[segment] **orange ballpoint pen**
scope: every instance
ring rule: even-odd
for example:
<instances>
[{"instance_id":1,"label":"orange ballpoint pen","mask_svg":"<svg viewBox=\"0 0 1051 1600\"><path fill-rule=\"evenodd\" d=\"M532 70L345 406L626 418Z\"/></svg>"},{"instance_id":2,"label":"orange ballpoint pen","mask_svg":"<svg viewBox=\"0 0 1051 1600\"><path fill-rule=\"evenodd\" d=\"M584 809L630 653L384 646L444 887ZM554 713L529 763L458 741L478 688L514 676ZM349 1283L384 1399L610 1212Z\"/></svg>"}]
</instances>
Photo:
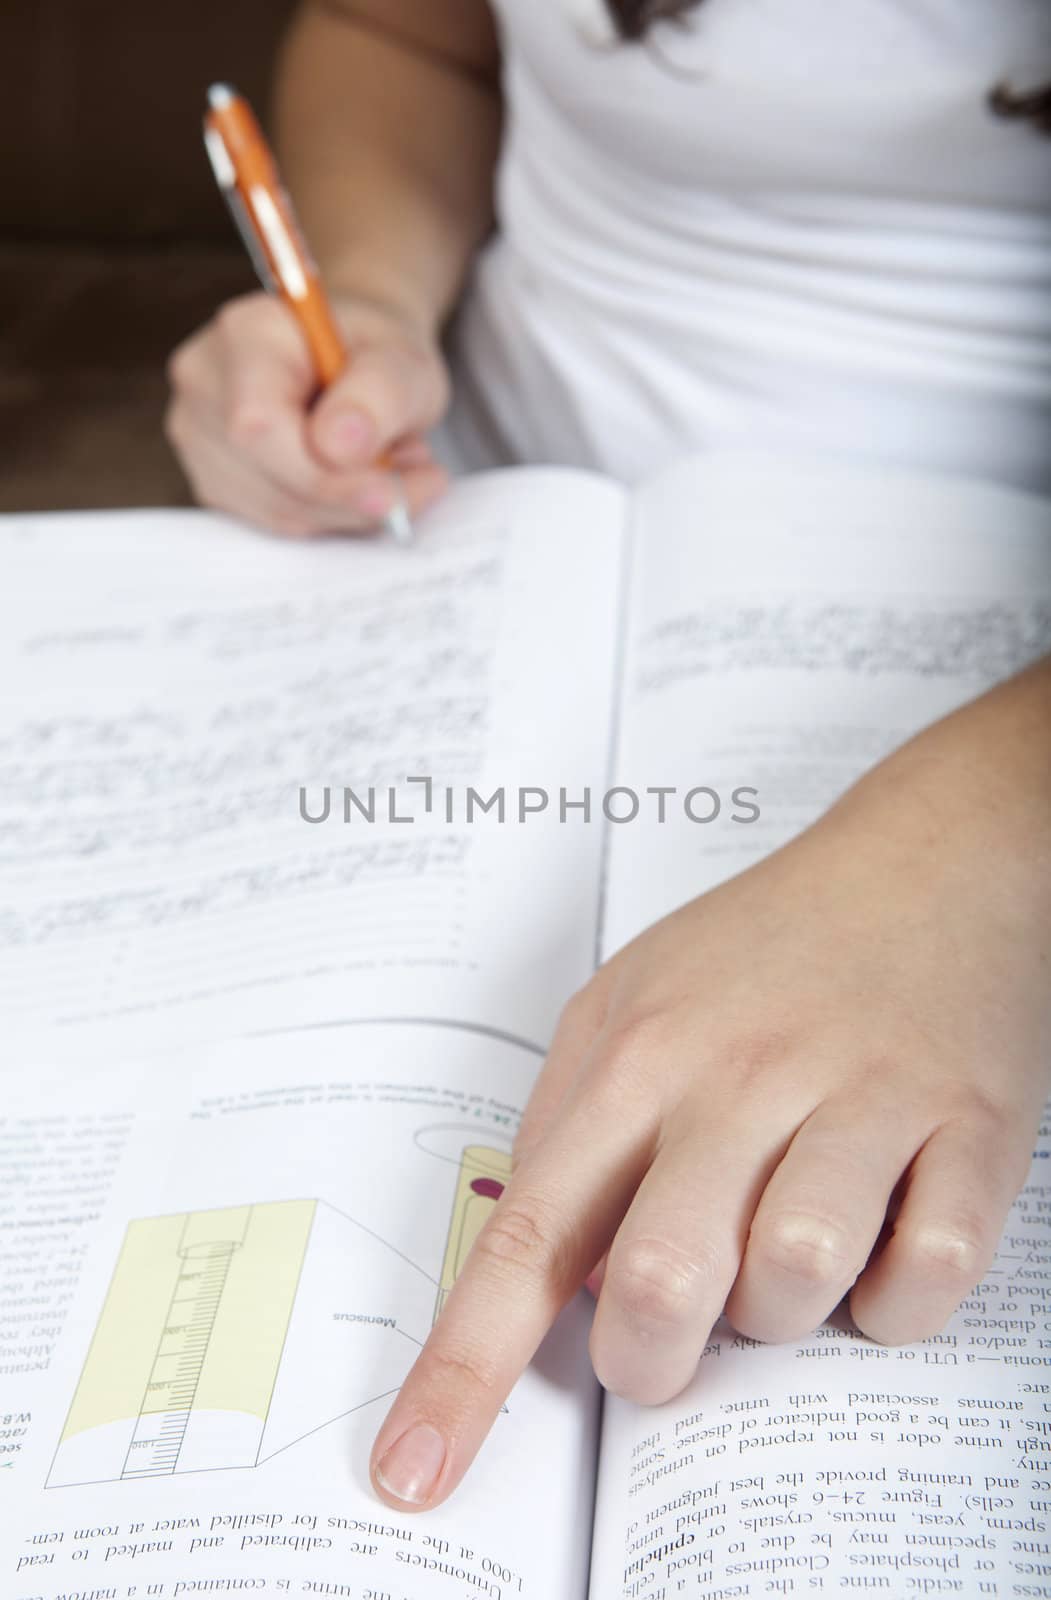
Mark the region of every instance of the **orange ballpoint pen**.
<instances>
[{"instance_id":1,"label":"orange ballpoint pen","mask_svg":"<svg viewBox=\"0 0 1051 1600\"><path fill-rule=\"evenodd\" d=\"M205 146L219 187L264 287L284 300L302 328L321 387L327 387L346 367L348 352L316 267L307 248L270 148L249 103L225 83L210 87L204 125ZM386 528L399 543L410 543L414 535L405 502L399 500L386 516ZM390 462L382 456L378 465L390 468Z\"/></svg>"}]
</instances>

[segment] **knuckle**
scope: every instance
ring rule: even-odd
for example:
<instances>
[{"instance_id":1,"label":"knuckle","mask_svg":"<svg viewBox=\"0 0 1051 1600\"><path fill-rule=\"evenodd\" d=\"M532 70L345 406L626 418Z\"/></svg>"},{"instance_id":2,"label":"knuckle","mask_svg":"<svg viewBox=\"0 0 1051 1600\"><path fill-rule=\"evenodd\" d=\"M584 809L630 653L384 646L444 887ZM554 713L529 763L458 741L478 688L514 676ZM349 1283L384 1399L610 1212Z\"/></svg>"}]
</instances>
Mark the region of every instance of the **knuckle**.
<instances>
[{"instance_id":1,"label":"knuckle","mask_svg":"<svg viewBox=\"0 0 1051 1600\"><path fill-rule=\"evenodd\" d=\"M973 1085L967 1091L966 1102L962 1110L962 1117L976 1132L984 1144L998 1150L1013 1142L1012 1137L1017 1124L1017 1108L1006 1103L980 1085Z\"/></svg>"},{"instance_id":2,"label":"knuckle","mask_svg":"<svg viewBox=\"0 0 1051 1600\"><path fill-rule=\"evenodd\" d=\"M189 386L196 372L199 360L199 352L196 338L191 338L178 345L168 357L165 370L169 386L175 390L183 390Z\"/></svg>"},{"instance_id":3,"label":"knuckle","mask_svg":"<svg viewBox=\"0 0 1051 1600\"><path fill-rule=\"evenodd\" d=\"M1011 1198L1018 1194L1028 1181L1032 1158L1031 1140L1026 1137L1025 1116L1020 1113L1018 1104L998 1098L979 1087L971 1090L964 1117L985 1170L997 1187L1009 1189Z\"/></svg>"},{"instance_id":4,"label":"knuckle","mask_svg":"<svg viewBox=\"0 0 1051 1600\"><path fill-rule=\"evenodd\" d=\"M753 1029L731 1040L724 1053L724 1061L731 1074L735 1087L744 1088L766 1078L770 1073L791 1060L795 1041L787 1030L772 1027L763 1029Z\"/></svg>"},{"instance_id":5,"label":"knuckle","mask_svg":"<svg viewBox=\"0 0 1051 1600\"><path fill-rule=\"evenodd\" d=\"M569 1279L569 1254L565 1240L555 1220L540 1207L519 1201L516 1205L498 1206L477 1239L474 1248L484 1263L502 1273L509 1270L519 1277L523 1275L545 1284L563 1286Z\"/></svg>"},{"instance_id":6,"label":"knuckle","mask_svg":"<svg viewBox=\"0 0 1051 1600\"><path fill-rule=\"evenodd\" d=\"M620 1087L627 1093L636 1092L644 1082L648 1068L665 1057L672 1042L672 1030L668 1013L661 1009L639 1009L607 1025L599 1052L599 1063L605 1092Z\"/></svg>"},{"instance_id":7,"label":"knuckle","mask_svg":"<svg viewBox=\"0 0 1051 1600\"><path fill-rule=\"evenodd\" d=\"M612 1250L606 1274L605 1283L622 1309L634 1320L660 1324L678 1324L690 1317L695 1299L695 1286L702 1272L697 1262L668 1242L651 1238L636 1238Z\"/></svg>"},{"instance_id":8,"label":"knuckle","mask_svg":"<svg viewBox=\"0 0 1051 1600\"><path fill-rule=\"evenodd\" d=\"M853 1258L845 1230L829 1218L809 1213L781 1212L757 1226L750 1241L756 1247L762 1266L772 1266L815 1288L837 1285L852 1275Z\"/></svg>"},{"instance_id":9,"label":"knuckle","mask_svg":"<svg viewBox=\"0 0 1051 1600\"><path fill-rule=\"evenodd\" d=\"M602 1003L594 985L589 983L575 992L563 1005L558 1021L558 1031L576 1035L584 1033L597 1028L602 1020L603 1012Z\"/></svg>"},{"instance_id":10,"label":"knuckle","mask_svg":"<svg viewBox=\"0 0 1051 1600\"><path fill-rule=\"evenodd\" d=\"M933 1273L942 1281L970 1285L977 1281L985 1265L989 1250L984 1231L976 1219L967 1218L931 1219L917 1225L902 1242L905 1251L920 1272L929 1275Z\"/></svg>"},{"instance_id":11,"label":"knuckle","mask_svg":"<svg viewBox=\"0 0 1051 1600\"><path fill-rule=\"evenodd\" d=\"M499 1374L492 1360L480 1350L444 1344L436 1340L435 1346L428 1354L428 1376L436 1393L446 1399L454 1395L469 1405L473 1398L490 1395L499 1388Z\"/></svg>"},{"instance_id":12,"label":"knuckle","mask_svg":"<svg viewBox=\"0 0 1051 1600\"><path fill-rule=\"evenodd\" d=\"M252 294L238 297L221 305L214 318L215 327L223 338L238 342L247 334L252 332L257 328L266 304L265 296Z\"/></svg>"},{"instance_id":13,"label":"knuckle","mask_svg":"<svg viewBox=\"0 0 1051 1600\"><path fill-rule=\"evenodd\" d=\"M589 988L585 986L572 994L562 1007L559 1017L559 1027L566 1026L575 1028L585 1024L591 1016L593 1005L589 992Z\"/></svg>"}]
</instances>

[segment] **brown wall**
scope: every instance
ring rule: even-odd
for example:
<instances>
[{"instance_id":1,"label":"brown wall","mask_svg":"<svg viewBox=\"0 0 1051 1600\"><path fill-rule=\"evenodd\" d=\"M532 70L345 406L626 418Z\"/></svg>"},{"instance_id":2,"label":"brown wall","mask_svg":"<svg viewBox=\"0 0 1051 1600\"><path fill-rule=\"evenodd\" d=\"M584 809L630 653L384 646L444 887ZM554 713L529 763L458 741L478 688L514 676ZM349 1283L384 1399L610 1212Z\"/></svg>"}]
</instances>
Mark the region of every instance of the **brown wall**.
<instances>
[{"instance_id":1,"label":"brown wall","mask_svg":"<svg viewBox=\"0 0 1051 1600\"><path fill-rule=\"evenodd\" d=\"M292 0L0 0L0 511L185 503L188 489L162 433L166 356L226 299L255 287L252 270L216 190L200 137L207 84L225 78L242 89L265 115L272 58Z\"/></svg>"},{"instance_id":2,"label":"brown wall","mask_svg":"<svg viewBox=\"0 0 1051 1600\"><path fill-rule=\"evenodd\" d=\"M251 98L260 114L265 112L269 71L278 36L293 6L290 0L7 0L0 2L0 230L8 236L73 236L84 240L149 239L226 240L229 226L206 165L200 139L200 121L208 82L227 78Z\"/></svg>"}]
</instances>

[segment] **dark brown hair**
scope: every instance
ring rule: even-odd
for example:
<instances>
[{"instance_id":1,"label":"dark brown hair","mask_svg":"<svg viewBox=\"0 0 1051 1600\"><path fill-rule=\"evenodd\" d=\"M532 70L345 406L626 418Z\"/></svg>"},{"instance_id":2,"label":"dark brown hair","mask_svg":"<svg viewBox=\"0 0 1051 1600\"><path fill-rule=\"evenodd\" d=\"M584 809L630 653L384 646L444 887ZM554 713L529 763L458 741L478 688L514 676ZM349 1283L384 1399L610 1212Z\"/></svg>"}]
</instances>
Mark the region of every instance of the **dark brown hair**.
<instances>
[{"instance_id":1,"label":"dark brown hair","mask_svg":"<svg viewBox=\"0 0 1051 1600\"><path fill-rule=\"evenodd\" d=\"M701 0L606 0L620 34L627 39L640 39L654 22L666 19L681 19L684 14L698 4Z\"/></svg>"},{"instance_id":2,"label":"dark brown hair","mask_svg":"<svg viewBox=\"0 0 1051 1600\"><path fill-rule=\"evenodd\" d=\"M640 40L653 24L662 20L682 20L702 0L605 0L621 37L630 40ZM1051 134L1051 83L1028 93L1015 92L1008 83L999 83L989 91L987 102L992 112L1003 118L1028 121L1035 128L1046 134Z\"/></svg>"}]
</instances>

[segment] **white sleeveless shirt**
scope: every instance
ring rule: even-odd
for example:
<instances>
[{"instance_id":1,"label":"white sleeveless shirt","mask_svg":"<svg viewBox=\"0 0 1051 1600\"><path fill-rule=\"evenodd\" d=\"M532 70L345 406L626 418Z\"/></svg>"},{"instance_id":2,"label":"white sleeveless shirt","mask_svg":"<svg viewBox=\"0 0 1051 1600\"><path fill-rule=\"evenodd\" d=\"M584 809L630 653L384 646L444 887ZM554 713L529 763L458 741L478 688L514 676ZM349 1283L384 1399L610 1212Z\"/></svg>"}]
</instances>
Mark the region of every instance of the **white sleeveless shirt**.
<instances>
[{"instance_id":1,"label":"white sleeveless shirt","mask_svg":"<svg viewBox=\"0 0 1051 1600\"><path fill-rule=\"evenodd\" d=\"M498 182L498 230L478 261L452 341L458 383L453 446L471 465L503 460L591 465L631 481L686 453L713 447L822 452L970 473L1051 492L1051 139L988 110L987 93L1000 80L1023 92L1051 79L1051 0L705 0L683 25L659 23L641 45L617 42L602 0L493 0L503 40L507 121Z\"/></svg>"}]
</instances>

